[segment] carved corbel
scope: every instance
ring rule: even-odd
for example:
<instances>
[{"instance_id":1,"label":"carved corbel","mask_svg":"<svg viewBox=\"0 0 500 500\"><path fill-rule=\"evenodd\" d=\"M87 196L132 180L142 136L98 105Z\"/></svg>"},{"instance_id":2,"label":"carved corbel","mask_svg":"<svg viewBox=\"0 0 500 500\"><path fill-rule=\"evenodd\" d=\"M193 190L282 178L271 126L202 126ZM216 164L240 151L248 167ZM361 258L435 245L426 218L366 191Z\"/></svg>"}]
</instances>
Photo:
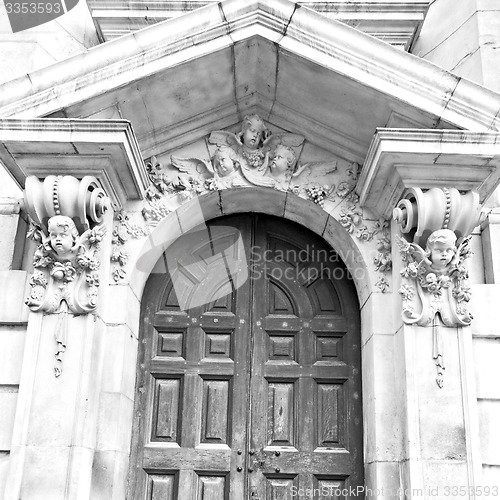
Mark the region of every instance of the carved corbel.
<instances>
[{"instance_id":1,"label":"carved corbel","mask_svg":"<svg viewBox=\"0 0 500 500\"><path fill-rule=\"evenodd\" d=\"M67 326L67 313L85 314L94 310L97 305L97 295L99 284L99 244L106 232L102 224L103 215L110 205L108 198L94 177L86 176L81 181L71 176L49 176L42 181L33 176L26 178L23 207L28 214L32 222L28 236L38 243L33 262L35 270L30 282L31 292L26 302L32 311L59 315L55 334L57 343L55 375L60 375L62 368L62 355L66 348Z\"/></svg>"},{"instance_id":2,"label":"carved corbel","mask_svg":"<svg viewBox=\"0 0 500 500\"><path fill-rule=\"evenodd\" d=\"M403 301L402 317L405 323L433 327L433 354L438 372L437 382L439 387L443 386L444 365L439 328L441 323L447 326L465 326L471 323L472 317L466 306L470 299L470 290L467 284L468 275L465 262L471 254L469 247L470 233L479 224L480 214L479 194L471 191L462 193L453 188L434 188L424 191L418 188L409 188L392 213L405 237L398 239L404 267L401 272L402 282L399 292Z\"/></svg>"}]
</instances>

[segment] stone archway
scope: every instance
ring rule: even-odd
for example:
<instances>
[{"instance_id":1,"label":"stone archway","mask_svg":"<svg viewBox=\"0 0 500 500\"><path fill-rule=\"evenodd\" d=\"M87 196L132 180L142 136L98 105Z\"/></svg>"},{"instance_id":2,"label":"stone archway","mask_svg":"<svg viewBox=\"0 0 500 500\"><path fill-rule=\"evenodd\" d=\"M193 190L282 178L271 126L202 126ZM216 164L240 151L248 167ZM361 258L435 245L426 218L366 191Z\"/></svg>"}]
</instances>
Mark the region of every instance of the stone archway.
<instances>
[{"instance_id":1,"label":"stone archway","mask_svg":"<svg viewBox=\"0 0 500 500\"><path fill-rule=\"evenodd\" d=\"M225 215L253 212L277 216L301 224L325 240L339 254L354 280L360 304L363 305L370 295L375 275L367 263L363 254L355 241L345 230L338 221L318 206L290 193L258 187L227 189L223 191L211 192L195 198L187 202L161 220L144 243L138 255L130 277L130 285L137 297L142 296L143 289L151 271L161 255L168 246L185 232L207 221Z\"/></svg>"},{"instance_id":2,"label":"stone archway","mask_svg":"<svg viewBox=\"0 0 500 500\"><path fill-rule=\"evenodd\" d=\"M386 315L382 316L379 312L388 306L391 296L373 290L373 283L377 280L357 242L345 230L338 221L317 206L290 193L253 187L227 190L220 192L211 192L187 202L163 219L152 232L141 248L130 276L127 295L127 307L134 338L138 338L140 302L147 279L156 262L170 243L185 232L204 221L231 214L250 212L273 215L299 223L321 237L338 252L353 278L360 306L361 330L362 372L368 374L364 379L362 391L363 395L363 431L365 438L364 454L365 458L366 481L367 487L375 487L378 475L386 473L384 464L368 463L370 455L375 448L379 438L375 438L376 417L374 412L373 397L377 389L377 384L384 382L371 376L375 367L375 353L380 347L373 348L371 340L378 335L384 335L383 339L389 339L385 332L390 332L392 327ZM127 380L135 380L135 358L131 359L124 367L123 377ZM132 421L127 423L127 432L131 433Z\"/></svg>"},{"instance_id":3,"label":"stone archway","mask_svg":"<svg viewBox=\"0 0 500 500\"><path fill-rule=\"evenodd\" d=\"M186 232L168 248L161 261L168 261L168 272L156 266L147 283L142 305L131 476L130 498L229 498L236 500L252 495L262 499L316 489L336 491L363 487L363 469L360 364L360 314L355 289L336 253L302 226L277 218L254 213L225 217L207 223L207 231ZM239 266L226 282L231 285L222 295L218 284L234 260ZM238 283L238 279L246 270L248 278ZM222 253L221 266L217 271L217 259Z\"/></svg>"}]
</instances>

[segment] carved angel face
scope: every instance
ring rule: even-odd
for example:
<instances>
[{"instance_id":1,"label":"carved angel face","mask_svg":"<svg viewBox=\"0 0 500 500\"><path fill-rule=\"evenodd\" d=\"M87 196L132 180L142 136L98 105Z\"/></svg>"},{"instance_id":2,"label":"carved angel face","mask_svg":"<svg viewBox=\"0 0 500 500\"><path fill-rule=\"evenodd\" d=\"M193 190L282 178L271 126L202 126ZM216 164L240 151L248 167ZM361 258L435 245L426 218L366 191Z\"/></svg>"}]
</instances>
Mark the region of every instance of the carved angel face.
<instances>
[{"instance_id":1,"label":"carved angel face","mask_svg":"<svg viewBox=\"0 0 500 500\"><path fill-rule=\"evenodd\" d=\"M234 164L232 159L228 156L222 156L221 158L220 156L218 168L219 175L224 176L228 175L234 171Z\"/></svg>"},{"instance_id":2,"label":"carved angel face","mask_svg":"<svg viewBox=\"0 0 500 500\"><path fill-rule=\"evenodd\" d=\"M431 250L430 259L432 263L432 267L437 270L442 270L446 268L453 258L455 254L455 247L449 242L436 242L432 245Z\"/></svg>"},{"instance_id":3,"label":"carved angel face","mask_svg":"<svg viewBox=\"0 0 500 500\"><path fill-rule=\"evenodd\" d=\"M231 150L227 149L218 149L215 154L213 159L215 167L219 176L224 177L229 175L235 171L235 165L233 160L233 156Z\"/></svg>"},{"instance_id":4,"label":"carved angel face","mask_svg":"<svg viewBox=\"0 0 500 500\"><path fill-rule=\"evenodd\" d=\"M293 152L286 147L280 145L276 147L271 163L270 169L273 176L278 176L283 174L289 170L293 163L295 159Z\"/></svg>"},{"instance_id":5,"label":"carved angel face","mask_svg":"<svg viewBox=\"0 0 500 500\"><path fill-rule=\"evenodd\" d=\"M53 249L58 256L63 256L69 253L75 242L78 232L73 222L69 217L59 216L50 217L48 225L50 242Z\"/></svg>"},{"instance_id":6,"label":"carved angel face","mask_svg":"<svg viewBox=\"0 0 500 500\"><path fill-rule=\"evenodd\" d=\"M242 129L242 142L244 146L251 150L255 150L260 147L264 132L266 127L263 121L256 115L255 115L245 117Z\"/></svg>"},{"instance_id":7,"label":"carved angel face","mask_svg":"<svg viewBox=\"0 0 500 500\"><path fill-rule=\"evenodd\" d=\"M453 231L446 229L442 229L432 232L427 241L427 253L432 263L432 268L439 271L444 270L451 262L456 252L455 241L456 243L456 236Z\"/></svg>"}]
</instances>

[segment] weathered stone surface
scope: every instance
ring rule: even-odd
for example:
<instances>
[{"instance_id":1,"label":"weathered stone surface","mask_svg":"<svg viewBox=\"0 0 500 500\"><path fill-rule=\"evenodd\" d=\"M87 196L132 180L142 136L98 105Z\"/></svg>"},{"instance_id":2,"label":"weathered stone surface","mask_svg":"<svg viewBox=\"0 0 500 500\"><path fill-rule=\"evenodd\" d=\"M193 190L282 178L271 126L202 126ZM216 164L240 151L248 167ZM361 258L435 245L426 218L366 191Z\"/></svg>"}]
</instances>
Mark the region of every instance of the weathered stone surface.
<instances>
[{"instance_id":1,"label":"weathered stone surface","mask_svg":"<svg viewBox=\"0 0 500 500\"><path fill-rule=\"evenodd\" d=\"M500 448L496 445L500 440L500 430L498 424L500 417L500 400L481 400L478 401L479 415L479 427L481 436L486 438L481 440L481 455L484 463L494 465L500 465Z\"/></svg>"},{"instance_id":2,"label":"weathered stone surface","mask_svg":"<svg viewBox=\"0 0 500 500\"><path fill-rule=\"evenodd\" d=\"M473 343L475 367L477 394L479 399L483 399L500 400L500 388L497 382L500 378L500 363L497 362L500 358L500 336L491 336L490 338L484 337L478 337L473 339Z\"/></svg>"},{"instance_id":3,"label":"weathered stone surface","mask_svg":"<svg viewBox=\"0 0 500 500\"><path fill-rule=\"evenodd\" d=\"M12 386L4 386L0 385L0 451L9 451L11 447L12 435L14 424L17 399L17 387L15 391Z\"/></svg>"},{"instance_id":4,"label":"weathered stone surface","mask_svg":"<svg viewBox=\"0 0 500 500\"><path fill-rule=\"evenodd\" d=\"M392 335L373 334L363 346L362 350L363 370L363 389L364 413L369 424L365 429L366 438L365 460L369 463L376 462L396 462L402 455L402 412L394 397L394 344Z\"/></svg>"},{"instance_id":5,"label":"weathered stone surface","mask_svg":"<svg viewBox=\"0 0 500 500\"><path fill-rule=\"evenodd\" d=\"M27 282L28 276L26 271L17 271L12 270L8 271L0 271L0 289L4 290L8 289L9 293L0 293L0 323L8 324L25 323L28 321L29 308L24 304L28 294L28 289Z\"/></svg>"},{"instance_id":6,"label":"weathered stone surface","mask_svg":"<svg viewBox=\"0 0 500 500\"><path fill-rule=\"evenodd\" d=\"M6 326L2 325L0 328L0 384L14 385L19 385L21 376L22 364L26 334L26 326Z\"/></svg>"}]
</instances>

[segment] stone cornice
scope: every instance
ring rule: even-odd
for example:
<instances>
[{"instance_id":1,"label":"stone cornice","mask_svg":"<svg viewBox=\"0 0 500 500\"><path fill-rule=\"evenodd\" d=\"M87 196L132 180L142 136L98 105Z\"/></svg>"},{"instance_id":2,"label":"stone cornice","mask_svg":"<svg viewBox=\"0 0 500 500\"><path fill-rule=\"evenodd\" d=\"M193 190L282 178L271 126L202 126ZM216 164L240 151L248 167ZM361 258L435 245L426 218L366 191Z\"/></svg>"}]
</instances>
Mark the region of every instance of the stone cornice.
<instances>
[{"instance_id":1,"label":"stone cornice","mask_svg":"<svg viewBox=\"0 0 500 500\"><path fill-rule=\"evenodd\" d=\"M332 19L336 19L357 29L399 47L408 47L412 40L415 32L424 18L428 5L428 0L406 0L394 1L380 0L321 1L305 0L298 2L299 5L306 6ZM89 4L94 19L104 37L108 41L119 36L125 35L164 20L170 19L207 5L216 4L217 0L200 0L187 2L182 0L157 1L151 0L139 0L128 2L113 0L90 0Z\"/></svg>"},{"instance_id":2,"label":"stone cornice","mask_svg":"<svg viewBox=\"0 0 500 500\"><path fill-rule=\"evenodd\" d=\"M500 120L497 116L500 105L500 96L480 86L464 80L425 61L399 50L347 26L286 0L274 1L271 9L267 2L229 0L219 5L211 5L182 16L112 41L56 64L0 86L0 115L7 117L28 117L43 116L114 89L129 82L231 45L240 40L261 36L298 55L371 88L395 97L458 127L485 131L498 129Z\"/></svg>"},{"instance_id":3,"label":"stone cornice","mask_svg":"<svg viewBox=\"0 0 500 500\"><path fill-rule=\"evenodd\" d=\"M109 195L115 207L122 206L127 199L143 199L149 181L131 124L125 120L23 119L0 119L0 159L19 186L23 187L27 176L32 175L43 178L49 175L72 175L79 178L88 175L96 177Z\"/></svg>"},{"instance_id":4,"label":"stone cornice","mask_svg":"<svg viewBox=\"0 0 500 500\"><path fill-rule=\"evenodd\" d=\"M391 129L377 129L369 149L356 189L360 197L360 204L370 209L378 216L389 218L393 209L406 188L415 187L426 189L437 187L452 187L462 191L474 191L478 193L480 203L484 202L500 182L500 134L449 130Z\"/></svg>"}]
</instances>

